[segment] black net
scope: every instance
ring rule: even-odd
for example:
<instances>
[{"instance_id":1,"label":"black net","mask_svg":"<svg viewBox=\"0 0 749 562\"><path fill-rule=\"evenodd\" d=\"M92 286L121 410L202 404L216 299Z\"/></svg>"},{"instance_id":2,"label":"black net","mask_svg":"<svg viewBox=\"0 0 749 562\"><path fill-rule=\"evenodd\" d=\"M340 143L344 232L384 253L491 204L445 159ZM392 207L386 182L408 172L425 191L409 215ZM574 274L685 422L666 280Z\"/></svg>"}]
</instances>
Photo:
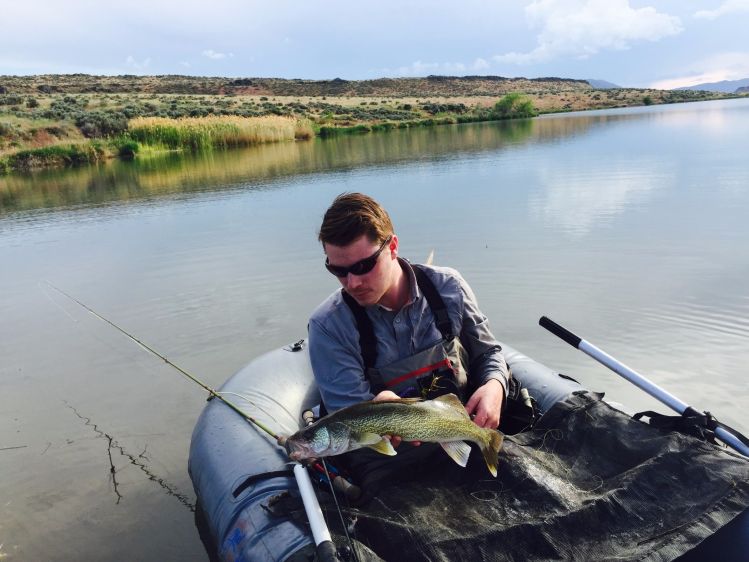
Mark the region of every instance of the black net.
<instances>
[{"instance_id":1,"label":"black net","mask_svg":"<svg viewBox=\"0 0 749 562\"><path fill-rule=\"evenodd\" d=\"M490 476L480 454L474 450L467 468L457 467L437 445L410 449L402 444L397 457L384 457L368 451L349 454L348 464L368 494L359 506L343 506L344 518L356 541L363 546L360 559L427 561L490 560L670 560L682 555L749 507L749 461L744 457L689 436L664 432L632 419L604 402L596 394L580 393L557 405L541 419L532 431L505 438L497 479ZM338 516L326 499L324 506L330 527L340 536Z\"/></svg>"}]
</instances>

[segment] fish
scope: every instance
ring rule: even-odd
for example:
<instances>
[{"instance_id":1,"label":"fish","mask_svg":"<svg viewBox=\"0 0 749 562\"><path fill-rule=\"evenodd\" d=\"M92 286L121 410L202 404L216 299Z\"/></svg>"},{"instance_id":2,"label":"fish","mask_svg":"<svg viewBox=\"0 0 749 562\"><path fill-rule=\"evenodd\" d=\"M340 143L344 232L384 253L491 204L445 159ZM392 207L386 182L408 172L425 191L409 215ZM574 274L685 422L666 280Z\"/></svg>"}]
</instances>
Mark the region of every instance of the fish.
<instances>
[{"instance_id":1,"label":"fish","mask_svg":"<svg viewBox=\"0 0 749 562\"><path fill-rule=\"evenodd\" d=\"M466 467L471 448L467 441L476 443L481 450L488 469L493 476L497 476L498 454L503 442L503 435L499 431L479 427L470 418L457 396L453 394L446 394L429 401L416 398L363 402L342 409L326 416L286 438L285 445L290 458L296 461L302 461L337 455L365 447L370 448L384 455L397 455L386 435L397 435L408 441L438 442L445 451L459 466Z\"/></svg>"}]
</instances>

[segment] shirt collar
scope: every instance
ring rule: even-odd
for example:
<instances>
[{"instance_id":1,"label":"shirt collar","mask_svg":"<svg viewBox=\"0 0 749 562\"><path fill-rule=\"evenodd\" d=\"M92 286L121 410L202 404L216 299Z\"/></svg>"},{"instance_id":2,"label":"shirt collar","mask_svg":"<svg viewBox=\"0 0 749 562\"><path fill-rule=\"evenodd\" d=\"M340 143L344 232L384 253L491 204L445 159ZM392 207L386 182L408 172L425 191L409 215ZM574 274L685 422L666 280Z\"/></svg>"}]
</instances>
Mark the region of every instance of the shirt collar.
<instances>
[{"instance_id":1,"label":"shirt collar","mask_svg":"<svg viewBox=\"0 0 749 562\"><path fill-rule=\"evenodd\" d=\"M408 278L409 284L409 300L404 304L404 308L415 302L421 295L413 268L408 260L404 258L398 257L398 261L402 269ZM380 304L376 305L382 309L393 313L393 310Z\"/></svg>"}]
</instances>

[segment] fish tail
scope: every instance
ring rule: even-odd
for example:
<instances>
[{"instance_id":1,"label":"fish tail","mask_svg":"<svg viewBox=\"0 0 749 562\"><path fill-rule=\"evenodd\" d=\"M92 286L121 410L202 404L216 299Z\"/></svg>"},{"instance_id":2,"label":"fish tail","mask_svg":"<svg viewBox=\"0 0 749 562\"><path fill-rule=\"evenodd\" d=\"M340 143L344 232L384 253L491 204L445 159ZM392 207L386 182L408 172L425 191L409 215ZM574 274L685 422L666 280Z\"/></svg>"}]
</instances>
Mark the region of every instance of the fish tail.
<instances>
[{"instance_id":1,"label":"fish tail","mask_svg":"<svg viewBox=\"0 0 749 562\"><path fill-rule=\"evenodd\" d=\"M499 431L493 430L487 430L486 438L485 442L481 445L481 450L488 468L492 475L496 478L497 474L498 454L503 442L503 436Z\"/></svg>"}]
</instances>

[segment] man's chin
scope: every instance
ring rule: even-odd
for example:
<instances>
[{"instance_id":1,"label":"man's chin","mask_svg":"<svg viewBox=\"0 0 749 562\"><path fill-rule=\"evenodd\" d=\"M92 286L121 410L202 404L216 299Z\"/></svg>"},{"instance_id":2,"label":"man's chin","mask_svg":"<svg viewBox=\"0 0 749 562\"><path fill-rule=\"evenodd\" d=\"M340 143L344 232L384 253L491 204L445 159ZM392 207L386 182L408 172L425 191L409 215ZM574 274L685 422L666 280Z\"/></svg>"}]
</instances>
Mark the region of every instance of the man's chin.
<instances>
[{"instance_id":1,"label":"man's chin","mask_svg":"<svg viewBox=\"0 0 749 562\"><path fill-rule=\"evenodd\" d=\"M376 303L377 301L373 299L373 294L370 292L364 292L366 293L356 294L349 293L359 305L364 307L366 306L370 306Z\"/></svg>"}]
</instances>

